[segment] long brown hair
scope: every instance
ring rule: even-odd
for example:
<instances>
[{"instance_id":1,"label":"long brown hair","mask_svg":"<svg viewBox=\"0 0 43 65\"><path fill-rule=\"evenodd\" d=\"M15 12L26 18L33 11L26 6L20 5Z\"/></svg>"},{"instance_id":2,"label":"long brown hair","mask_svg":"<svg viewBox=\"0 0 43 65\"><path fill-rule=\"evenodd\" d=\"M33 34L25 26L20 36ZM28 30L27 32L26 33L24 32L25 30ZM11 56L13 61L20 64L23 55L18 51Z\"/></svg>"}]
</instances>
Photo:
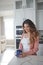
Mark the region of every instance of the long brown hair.
<instances>
[{"instance_id":1,"label":"long brown hair","mask_svg":"<svg viewBox=\"0 0 43 65\"><path fill-rule=\"evenodd\" d=\"M30 19L26 19L23 23L23 28L24 26L24 24L28 24L30 28L30 43L34 43L37 38L39 35L38 30L37 30L35 25Z\"/></svg>"}]
</instances>

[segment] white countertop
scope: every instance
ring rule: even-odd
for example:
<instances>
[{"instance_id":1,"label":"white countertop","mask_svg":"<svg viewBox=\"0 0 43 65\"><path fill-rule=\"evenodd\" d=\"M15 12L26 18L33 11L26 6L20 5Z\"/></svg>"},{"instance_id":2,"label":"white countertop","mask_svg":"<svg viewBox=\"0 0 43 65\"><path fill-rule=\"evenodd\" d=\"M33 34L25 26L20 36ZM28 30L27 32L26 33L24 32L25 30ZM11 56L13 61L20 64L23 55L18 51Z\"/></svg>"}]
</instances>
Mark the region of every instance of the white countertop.
<instances>
[{"instance_id":1,"label":"white countertop","mask_svg":"<svg viewBox=\"0 0 43 65\"><path fill-rule=\"evenodd\" d=\"M3 54L0 54L0 65L43 65L43 56L39 56L37 55L38 56L31 55L33 56L28 56L23 58L19 58L15 56L14 49L8 48L8 50L7 48Z\"/></svg>"},{"instance_id":2,"label":"white countertop","mask_svg":"<svg viewBox=\"0 0 43 65\"><path fill-rule=\"evenodd\" d=\"M14 57L8 65L43 65L43 56L28 56L23 58L19 58L15 56Z\"/></svg>"}]
</instances>

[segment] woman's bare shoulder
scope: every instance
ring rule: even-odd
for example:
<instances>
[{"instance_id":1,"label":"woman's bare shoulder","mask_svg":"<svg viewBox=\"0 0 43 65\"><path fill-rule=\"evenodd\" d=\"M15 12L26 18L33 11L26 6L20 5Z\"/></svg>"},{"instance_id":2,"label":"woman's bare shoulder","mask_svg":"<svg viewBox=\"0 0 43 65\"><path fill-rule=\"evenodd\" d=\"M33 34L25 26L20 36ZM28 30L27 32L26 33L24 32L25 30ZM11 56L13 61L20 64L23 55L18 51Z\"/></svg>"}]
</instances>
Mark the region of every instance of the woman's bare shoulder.
<instances>
[{"instance_id":1,"label":"woman's bare shoulder","mask_svg":"<svg viewBox=\"0 0 43 65\"><path fill-rule=\"evenodd\" d=\"M25 33L22 33L21 38L23 38L24 34Z\"/></svg>"}]
</instances>

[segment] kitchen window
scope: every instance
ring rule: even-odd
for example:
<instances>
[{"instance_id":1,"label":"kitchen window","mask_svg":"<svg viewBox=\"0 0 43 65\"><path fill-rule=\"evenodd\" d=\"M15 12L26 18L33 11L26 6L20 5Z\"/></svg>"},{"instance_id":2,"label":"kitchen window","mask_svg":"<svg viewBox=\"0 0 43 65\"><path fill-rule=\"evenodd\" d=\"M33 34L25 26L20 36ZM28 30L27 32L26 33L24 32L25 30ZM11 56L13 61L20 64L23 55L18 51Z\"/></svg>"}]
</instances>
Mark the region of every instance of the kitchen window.
<instances>
[{"instance_id":1,"label":"kitchen window","mask_svg":"<svg viewBox=\"0 0 43 65\"><path fill-rule=\"evenodd\" d=\"M5 16L4 21L5 29L5 33L6 39L10 40L13 39L14 39L14 19L12 18L6 18Z\"/></svg>"}]
</instances>

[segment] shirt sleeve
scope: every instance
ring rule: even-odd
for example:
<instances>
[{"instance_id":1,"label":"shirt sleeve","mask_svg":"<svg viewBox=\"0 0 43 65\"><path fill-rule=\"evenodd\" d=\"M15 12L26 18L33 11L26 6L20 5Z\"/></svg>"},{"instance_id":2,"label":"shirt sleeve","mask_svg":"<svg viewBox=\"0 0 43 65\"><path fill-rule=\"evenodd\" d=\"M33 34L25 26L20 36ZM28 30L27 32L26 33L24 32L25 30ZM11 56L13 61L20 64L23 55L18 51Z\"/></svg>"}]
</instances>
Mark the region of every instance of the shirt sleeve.
<instances>
[{"instance_id":1,"label":"shirt sleeve","mask_svg":"<svg viewBox=\"0 0 43 65\"><path fill-rule=\"evenodd\" d=\"M19 49L22 50L23 48L22 44L20 42L19 47Z\"/></svg>"},{"instance_id":2,"label":"shirt sleeve","mask_svg":"<svg viewBox=\"0 0 43 65\"><path fill-rule=\"evenodd\" d=\"M35 39L34 48L29 51L30 56L31 55L34 54L38 51L39 47L39 38L38 36L36 41Z\"/></svg>"}]
</instances>

